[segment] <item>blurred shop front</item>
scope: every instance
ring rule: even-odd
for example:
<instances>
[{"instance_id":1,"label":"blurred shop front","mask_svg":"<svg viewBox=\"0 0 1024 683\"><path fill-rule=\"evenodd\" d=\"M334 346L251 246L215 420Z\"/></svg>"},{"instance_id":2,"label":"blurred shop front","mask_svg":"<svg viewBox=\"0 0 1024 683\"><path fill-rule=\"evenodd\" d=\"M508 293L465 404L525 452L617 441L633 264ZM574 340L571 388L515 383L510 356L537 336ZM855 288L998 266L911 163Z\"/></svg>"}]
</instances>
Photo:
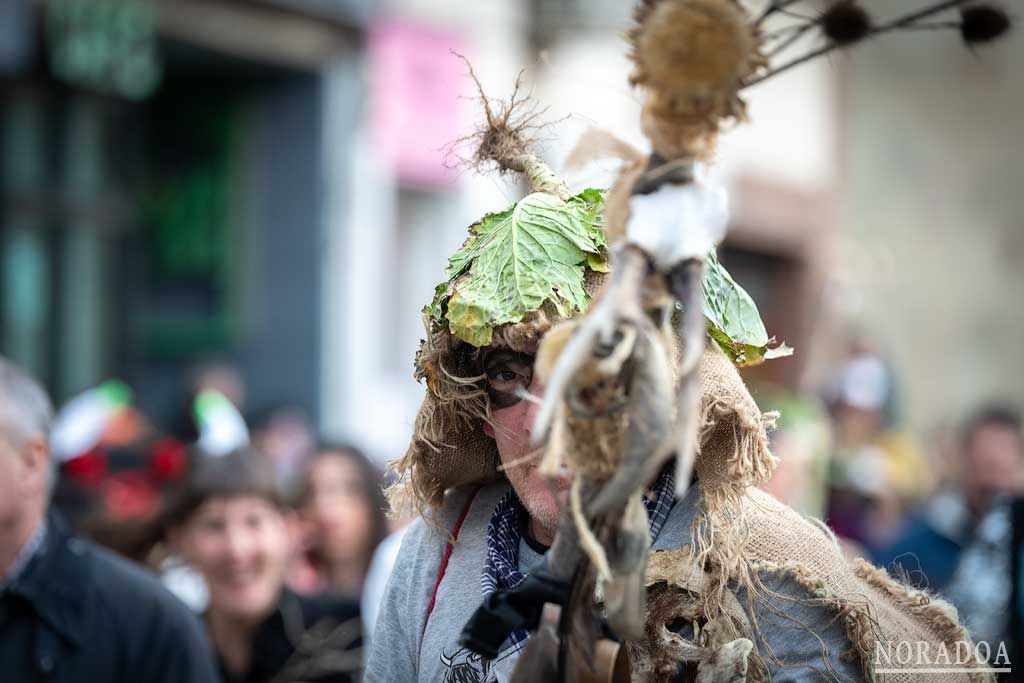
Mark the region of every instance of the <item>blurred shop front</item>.
<instances>
[{"instance_id":1,"label":"blurred shop front","mask_svg":"<svg viewBox=\"0 0 1024 683\"><path fill-rule=\"evenodd\" d=\"M249 407L273 401L299 405L315 419L319 417L323 247L331 228L328 203L344 202L346 167L327 145L345 145L363 104L362 53L370 7L368 0L4 0L0 14L0 343L3 353L42 377L58 401L113 376L134 386L138 404L154 417L172 412L184 370L199 358L220 358L238 366L245 381Z\"/></svg>"}]
</instances>

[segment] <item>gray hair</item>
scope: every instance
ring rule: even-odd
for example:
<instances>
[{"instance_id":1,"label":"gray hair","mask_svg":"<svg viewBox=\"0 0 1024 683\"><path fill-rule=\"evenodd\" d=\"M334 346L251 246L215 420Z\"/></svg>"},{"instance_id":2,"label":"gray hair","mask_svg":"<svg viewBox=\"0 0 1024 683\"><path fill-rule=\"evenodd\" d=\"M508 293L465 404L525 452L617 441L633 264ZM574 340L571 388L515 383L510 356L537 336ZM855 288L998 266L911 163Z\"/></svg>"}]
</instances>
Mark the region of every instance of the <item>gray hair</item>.
<instances>
[{"instance_id":1,"label":"gray hair","mask_svg":"<svg viewBox=\"0 0 1024 683\"><path fill-rule=\"evenodd\" d=\"M28 374L4 357L0 355L0 435L6 438L14 445L19 446L29 439L40 437L48 440L53 418L53 408L47 393L39 383Z\"/></svg>"}]
</instances>

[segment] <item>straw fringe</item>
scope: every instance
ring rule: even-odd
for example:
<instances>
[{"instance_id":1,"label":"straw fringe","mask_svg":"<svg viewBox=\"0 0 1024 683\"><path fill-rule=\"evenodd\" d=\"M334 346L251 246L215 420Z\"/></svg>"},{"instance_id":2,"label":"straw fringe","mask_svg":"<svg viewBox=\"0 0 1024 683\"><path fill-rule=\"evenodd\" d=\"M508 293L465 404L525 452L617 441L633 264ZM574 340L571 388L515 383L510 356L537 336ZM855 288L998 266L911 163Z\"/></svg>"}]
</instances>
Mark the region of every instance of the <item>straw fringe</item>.
<instances>
[{"instance_id":1,"label":"straw fringe","mask_svg":"<svg viewBox=\"0 0 1024 683\"><path fill-rule=\"evenodd\" d=\"M968 632L960 622L955 606L924 591L899 582L882 569L874 566L862 559L857 559L853 564L854 573L886 596L905 611L912 615L941 641L947 645L955 648L957 643L967 643L972 656L971 667L987 666L985 662L981 662L974 658L975 652L972 640ZM969 680L982 682L995 680L992 675L981 672L968 673Z\"/></svg>"},{"instance_id":2,"label":"straw fringe","mask_svg":"<svg viewBox=\"0 0 1024 683\"><path fill-rule=\"evenodd\" d=\"M712 598L707 604L711 606L718 605L730 579L740 579L751 592L755 590L744 552L748 531L744 505L749 488L767 482L777 465L777 459L770 452L767 431L775 427L779 413L761 413L748 394L738 399L731 396L706 398L701 407L699 449L696 468L702 493L698 511L691 529L691 545L695 549L697 566L712 567L717 580L712 589Z\"/></svg>"},{"instance_id":3,"label":"straw fringe","mask_svg":"<svg viewBox=\"0 0 1024 683\"><path fill-rule=\"evenodd\" d=\"M418 514L433 526L437 526L436 513L442 505L445 491L453 485L441 476L445 469L436 466L439 462L452 457L461 458L464 454L457 452L461 444L453 443L452 436L471 431L490 419L490 408L486 392L482 385L482 376L468 373L472 359L466 354L451 353L456 341L446 329L428 324L428 333L417 355L415 379L426 380L427 392L416 418L411 443L403 457L389 465L388 472L396 480L384 490L393 515ZM446 360L453 368L446 367Z\"/></svg>"},{"instance_id":4,"label":"straw fringe","mask_svg":"<svg viewBox=\"0 0 1024 683\"><path fill-rule=\"evenodd\" d=\"M840 596L833 591L823 577L817 574L805 563L794 561L779 563L762 560L751 562L751 571L764 576L777 575L791 578L811 595L810 603L830 609L837 614L844 626L847 638L851 646L849 651L841 654L848 656L856 656L861 665L865 680L875 680L871 659L875 644L881 635L878 625L871 613L867 598L863 596Z\"/></svg>"},{"instance_id":5,"label":"straw fringe","mask_svg":"<svg viewBox=\"0 0 1024 683\"><path fill-rule=\"evenodd\" d=\"M447 490L457 486L487 482L501 477L498 455L493 441L482 432L483 425L491 423L490 407L483 376L477 373L478 349L456 338L445 325L425 319L427 333L416 356L414 378L427 384L426 394L414 424L413 436L405 455L388 466L388 473L395 481L385 489L392 515L419 514L434 528L441 529L436 517ZM499 326L494 329L491 345L521 351L533 351L550 328L562 320L552 305L547 303L540 309L529 313L520 321ZM605 275L586 269L583 287L592 297L600 288Z\"/></svg>"}]
</instances>

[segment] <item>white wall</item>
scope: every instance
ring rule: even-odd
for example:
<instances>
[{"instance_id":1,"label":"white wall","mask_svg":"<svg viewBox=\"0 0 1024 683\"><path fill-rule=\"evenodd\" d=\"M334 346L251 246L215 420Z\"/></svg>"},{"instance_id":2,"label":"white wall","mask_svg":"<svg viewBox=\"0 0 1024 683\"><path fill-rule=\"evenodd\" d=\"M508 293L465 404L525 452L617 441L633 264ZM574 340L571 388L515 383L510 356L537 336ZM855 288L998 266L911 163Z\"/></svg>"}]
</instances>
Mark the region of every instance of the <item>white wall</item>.
<instances>
[{"instance_id":1,"label":"white wall","mask_svg":"<svg viewBox=\"0 0 1024 683\"><path fill-rule=\"evenodd\" d=\"M752 88L745 94L751 121L723 133L714 167L726 183L739 177L759 178L771 183L805 191L832 190L836 181L834 70L827 62L816 62L780 78ZM536 98L551 109L552 119L571 114L571 119L557 126L558 138L549 145L549 152L554 164L559 165L581 132L592 125L603 128L638 147L648 147L639 129L641 93L627 84L630 63L626 56L626 44L618 31L581 31L567 36L548 52L536 91Z\"/></svg>"},{"instance_id":2,"label":"white wall","mask_svg":"<svg viewBox=\"0 0 1024 683\"><path fill-rule=\"evenodd\" d=\"M957 419L979 402L994 397L1010 399L1024 407L1024 356L1020 351L1024 338L1024 204L1020 114L1024 99L1024 83L1018 67L1024 62L1024 37L1019 30L998 44L968 52L953 33L921 32L880 39L853 54L845 101L845 182L840 218L842 239L837 278L843 283L849 323L875 341L896 366L910 425L923 430L947 419ZM908 8L909 2L900 0L890 13Z\"/></svg>"},{"instance_id":3,"label":"white wall","mask_svg":"<svg viewBox=\"0 0 1024 683\"><path fill-rule=\"evenodd\" d=\"M425 388L412 380L414 356L424 332L419 311L428 303L436 284L443 279L448 256L465 240L468 226L486 212L501 209L516 198L516 187L502 180L462 171L450 186L433 190L400 189L393 172L374 150L372 128L367 109L354 149L335 149L337 168L347 166L349 183L330 220L325 258L326 289L337 296L325 296L323 407L325 433L333 437L355 441L381 462L403 455ZM423 2L392 2L384 15L454 31L489 95L507 97L523 59L520 2ZM475 94L467 88L465 105L474 107L470 120L478 113L469 99Z\"/></svg>"}]
</instances>

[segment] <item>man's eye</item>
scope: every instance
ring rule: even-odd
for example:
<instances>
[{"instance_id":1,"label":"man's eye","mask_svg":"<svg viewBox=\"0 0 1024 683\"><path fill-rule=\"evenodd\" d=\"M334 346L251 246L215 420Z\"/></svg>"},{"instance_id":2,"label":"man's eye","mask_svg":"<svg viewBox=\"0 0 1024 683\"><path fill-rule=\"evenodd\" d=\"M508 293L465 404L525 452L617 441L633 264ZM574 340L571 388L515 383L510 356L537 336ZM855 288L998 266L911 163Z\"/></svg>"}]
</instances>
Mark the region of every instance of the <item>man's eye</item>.
<instances>
[{"instance_id":1,"label":"man's eye","mask_svg":"<svg viewBox=\"0 0 1024 683\"><path fill-rule=\"evenodd\" d=\"M512 405L519 401L520 391L525 390L531 385L532 377L533 356L526 354L516 354L505 351L495 354L489 358L485 358L484 371L492 408L498 409Z\"/></svg>"},{"instance_id":2,"label":"man's eye","mask_svg":"<svg viewBox=\"0 0 1024 683\"><path fill-rule=\"evenodd\" d=\"M525 388L529 383L529 379L524 373L511 369L497 368L488 373L488 381L492 389L504 392L511 392L520 387Z\"/></svg>"}]
</instances>

